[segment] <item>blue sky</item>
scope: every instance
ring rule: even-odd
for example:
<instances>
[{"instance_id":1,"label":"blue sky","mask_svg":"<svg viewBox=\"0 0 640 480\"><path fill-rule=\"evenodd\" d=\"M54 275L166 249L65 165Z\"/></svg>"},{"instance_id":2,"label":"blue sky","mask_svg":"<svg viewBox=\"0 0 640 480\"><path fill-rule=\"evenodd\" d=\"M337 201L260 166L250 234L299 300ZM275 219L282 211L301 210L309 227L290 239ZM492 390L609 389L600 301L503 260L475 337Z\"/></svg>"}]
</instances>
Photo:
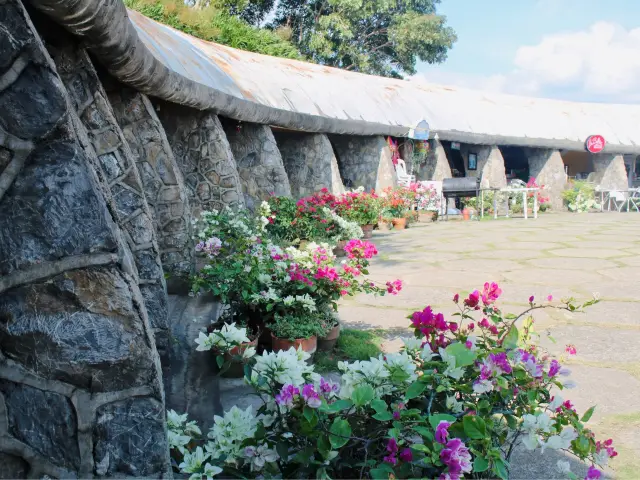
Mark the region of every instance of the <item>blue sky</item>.
<instances>
[{"instance_id":1,"label":"blue sky","mask_svg":"<svg viewBox=\"0 0 640 480\"><path fill-rule=\"evenodd\" d=\"M640 103L640 0L442 0L437 11L446 16L449 24L457 31L458 39L444 64L434 66L423 63L418 65L418 79L438 83L452 84L484 90L585 101L599 101L629 103Z\"/></svg>"}]
</instances>

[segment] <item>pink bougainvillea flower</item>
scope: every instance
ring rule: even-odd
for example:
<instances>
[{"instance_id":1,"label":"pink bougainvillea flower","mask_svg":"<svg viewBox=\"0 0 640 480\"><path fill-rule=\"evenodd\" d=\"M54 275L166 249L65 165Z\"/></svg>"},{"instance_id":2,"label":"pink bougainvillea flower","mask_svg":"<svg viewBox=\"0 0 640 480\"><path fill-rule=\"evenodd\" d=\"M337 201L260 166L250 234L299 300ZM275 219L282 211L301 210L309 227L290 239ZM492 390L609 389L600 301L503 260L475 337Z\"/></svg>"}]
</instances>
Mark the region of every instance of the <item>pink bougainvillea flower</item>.
<instances>
[{"instance_id":1,"label":"pink bougainvillea flower","mask_svg":"<svg viewBox=\"0 0 640 480\"><path fill-rule=\"evenodd\" d=\"M303 387L302 395L307 405L311 408L318 408L321 406L322 402L318 394L315 390L314 386L312 384L308 384Z\"/></svg>"},{"instance_id":2,"label":"pink bougainvillea flower","mask_svg":"<svg viewBox=\"0 0 640 480\"><path fill-rule=\"evenodd\" d=\"M554 377L560 372L561 366L557 360L553 359L550 364L549 370L548 374L550 378Z\"/></svg>"},{"instance_id":3,"label":"pink bougainvillea flower","mask_svg":"<svg viewBox=\"0 0 640 480\"><path fill-rule=\"evenodd\" d=\"M535 298L533 295L529 297L529 303L533 303Z\"/></svg>"},{"instance_id":4,"label":"pink bougainvillea flower","mask_svg":"<svg viewBox=\"0 0 640 480\"><path fill-rule=\"evenodd\" d=\"M397 459L396 457L392 455L388 455L383 458L383 461L390 464L395 465L397 464Z\"/></svg>"},{"instance_id":5,"label":"pink bougainvillea flower","mask_svg":"<svg viewBox=\"0 0 640 480\"><path fill-rule=\"evenodd\" d=\"M459 295L460 294L456 293L453 298L453 301L456 303L460 302L459 301Z\"/></svg>"},{"instance_id":6,"label":"pink bougainvillea flower","mask_svg":"<svg viewBox=\"0 0 640 480\"><path fill-rule=\"evenodd\" d=\"M471 456L468 449L462 441L458 438L453 438L447 442L446 447L440 453L440 459L447 467L450 478L455 478L459 478L461 474L470 473L472 469Z\"/></svg>"},{"instance_id":7,"label":"pink bougainvillea flower","mask_svg":"<svg viewBox=\"0 0 640 480\"><path fill-rule=\"evenodd\" d=\"M442 420L436 427L435 438L438 443L444 444L447 442L448 434L448 429L452 423Z\"/></svg>"},{"instance_id":8,"label":"pink bougainvillea flower","mask_svg":"<svg viewBox=\"0 0 640 480\"><path fill-rule=\"evenodd\" d=\"M402 281L398 279L392 282L388 281L386 284L387 288L387 292L392 295L397 295L402 289Z\"/></svg>"},{"instance_id":9,"label":"pink bougainvillea flower","mask_svg":"<svg viewBox=\"0 0 640 480\"><path fill-rule=\"evenodd\" d=\"M399 456L402 461L407 462L411 462L413 458L413 456L410 448L405 448L400 452Z\"/></svg>"},{"instance_id":10,"label":"pink bougainvillea flower","mask_svg":"<svg viewBox=\"0 0 640 480\"><path fill-rule=\"evenodd\" d=\"M293 406L294 398L296 396L300 393L299 389L293 385L289 384L283 386L279 394L275 395L275 400L277 404L286 406L291 407Z\"/></svg>"},{"instance_id":11,"label":"pink bougainvillea flower","mask_svg":"<svg viewBox=\"0 0 640 480\"><path fill-rule=\"evenodd\" d=\"M548 295L547 300L547 301L551 302L553 301L553 297L552 295Z\"/></svg>"},{"instance_id":12,"label":"pink bougainvillea flower","mask_svg":"<svg viewBox=\"0 0 640 480\"><path fill-rule=\"evenodd\" d=\"M375 245L369 242L358 239L352 239L345 245L344 249L348 256L348 258L362 258L369 259L378 253Z\"/></svg>"},{"instance_id":13,"label":"pink bougainvillea flower","mask_svg":"<svg viewBox=\"0 0 640 480\"><path fill-rule=\"evenodd\" d=\"M572 344L567 344L565 350L569 355L576 355L577 353L576 347Z\"/></svg>"},{"instance_id":14,"label":"pink bougainvillea flower","mask_svg":"<svg viewBox=\"0 0 640 480\"><path fill-rule=\"evenodd\" d=\"M599 470L593 466L590 466L586 475L585 480L597 480L601 478L601 474L600 470Z\"/></svg>"},{"instance_id":15,"label":"pink bougainvillea flower","mask_svg":"<svg viewBox=\"0 0 640 480\"><path fill-rule=\"evenodd\" d=\"M473 292L469 294L468 298L464 300L464 305L468 306L466 307L474 308L478 306L480 299L480 294L478 290L474 290Z\"/></svg>"},{"instance_id":16,"label":"pink bougainvillea flower","mask_svg":"<svg viewBox=\"0 0 640 480\"><path fill-rule=\"evenodd\" d=\"M499 297L502 293L502 291L499 287L497 283L493 282L486 282L484 286L481 298L484 305L487 306L493 304Z\"/></svg>"}]
</instances>

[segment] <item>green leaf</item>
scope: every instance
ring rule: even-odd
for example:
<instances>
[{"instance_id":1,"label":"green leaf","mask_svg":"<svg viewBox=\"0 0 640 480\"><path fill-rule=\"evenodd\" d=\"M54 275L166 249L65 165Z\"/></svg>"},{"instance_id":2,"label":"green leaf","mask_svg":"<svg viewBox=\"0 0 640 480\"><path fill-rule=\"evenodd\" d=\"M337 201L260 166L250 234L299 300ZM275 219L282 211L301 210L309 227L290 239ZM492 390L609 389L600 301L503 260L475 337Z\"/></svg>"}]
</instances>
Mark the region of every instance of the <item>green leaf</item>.
<instances>
[{"instance_id":1,"label":"green leaf","mask_svg":"<svg viewBox=\"0 0 640 480\"><path fill-rule=\"evenodd\" d=\"M445 349L446 353L455 357L456 361L456 367L462 367L472 365L476 359L478 355L474 351L467 349L465 345L461 343L455 343L450 345Z\"/></svg>"},{"instance_id":2,"label":"green leaf","mask_svg":"<svg viewBox=\"0 0 640 480\"><path fill-rule=\"evenodd\" d=\"M503 344L504 348L509 349L513 349L517 347L519 339L519 333L518 328L514 325L512 325L507 335L504 339Z\"/></svg>"},{"instance_id":3,"label":"green leaf","mask_svg":"<svg viewBox=\"0 0 640 480\"><path fill-rule=\"evenodd\" d=\"M422 444L412 444L410 448L414 450L426 453L429 453L430 451L428 447L426 445Z\"/></svg>"},{"instance_id":4,"label":"green leaf","mask_svg":"<svg viewBox=\"0 0 640 480\"><path fill-rule=\"evenodd\" d=\"M510 429L515 430L517 427L518 422L516 417L512 415L505 415L505 418Z\"/></svg>"},{"instance_id":5,"label":"green leaf","mask_svg":"<svg viewBox=\"0 0 640 480\"><path fill-rule=\"evenodd\" d=\"M285 442L280 442L276 444L276 450L280 458L286 459L289 457L288 446Z\"/></svg>"},{"instance_id":6,"label":"green leaf","mask_svg":"<svg viewBox=\"0 0 640 480\"><path fill-rule=\"evenodd\" d=\"M532 404L536 402L538 393L537 392L536 390L529 390L527 393L527 397L530 404Z\"/></svg>"},{"instance_id":7,"label":"green leaf","mask_svg":"<svg viewBox=\"0 0 640 480\"><path fill-rule=\"evenodd\" d=\"M595 410L596 406L593 406L587 410L584 414L581 419L582 422L588 422L592 416Z\"/></svg>"},{"instance_id":8,"label":"green leaf","mask_svg":"<svg viewBox=\"0 0 640 480\"><path fill-rule=\"evenodd\" d=\"M412 399L417 397L425 390L427 385L424 383L417 381L416 381L409 386L405 395L406 399Z\"/></svg>"},{"instance_id":9,"label":"green leaf","mask_svg":"<svg viewBox=\"0 0 640 480\"><path fill-rule=\"evenodd\" d=\"M355 389L352 395L353 401L356 406L363 406L370 402L374 397L374 389L369 385L362 385Z\"/></svg>"},{"instance_id":10,"label":"green leaf","mask_svg":"<svg viewBox=\"0 0 640 480\"><path fill-rule=\"evenodd\" d=\"M311 423L314 418L315 418L316 414L315 410L307 406L305 406L303 412L304 417L306 418L309 423Z\"/></svg>"},{"instance_id":11,"label":"green leaf","mask_svg":"<svg viewBox=\"0 0 640 480\"><path fill-rule=\"evenodd\" d=\"M349 442L352 431L351 427L348 421L340 418L336 418L332 424L330 428L330 435L329 439L332 447L336 449L340 448L345 445Z\"/></svg>"},{"instance_id":12,"label":"green leaf","mask_svg":"<svg viewBox=\"0 0 640 480\"><path fill-rule=\"evenodd\" d=\"M371 407L378 413L384 412L387 411L388 407L387 403L384 401L379 399L375 399L371 401Z\"/></svg>"},{"instance_id":13,"label":"green leaf","mask_svg":"<svg viewBox=\"0 0 640 480\"><path fill-rule=\"evenodd\" d=\"M316 475L316 480L331 480L331 477L327 474L326 467L322 467L317 470Z\"/></svg>"},{"instance_id":14,"label":"green leaf","mask_svg":"<svg viewBox=\"0 0 640 480\"><path fill-rule=\"evenodd\" d=\"M473 463L473 472L477 472L478 473L483 472L487 470L489 466L489 463L487 459L481 456L476 456Z\"/></svg>"},{"instance_id":15,"label":"green leaf","mask_svg":"<svg viewBox=\"0 0 640 480\"><path fill-rule=\"evenodd\" d=\"M388 411L384 411L384 412L377 413L371 416L373 418L379 421L389 421L393 419L393 415L389 412Z\"/></svg>"},{"instance_id":16,"label":"green leaf","mask_svg":"<svg viewBox=\"0 0 640 480\"><path fill-rule=\"evenodd\" d=\"M508 471L505 462L501 459L495 459L494 464L493 471L503 480L507 480L508 478Z\"/></svg>"},{"instance_id":17,"label":"green leaf","mask_svg":"<svg viewBox=\"0 0 640 480\"><path fill-rule=\"evenodd\" d=\"M377 466L377 468L370 471L372 479L377 480L388 480L390 475L394 474L393 468L388 464L382 463Z\"/></svg>"},{"instance_id":18,"label":"green leaf","mask_svg":"<svg viewBox=\"0 0 640 480\"><path fill-rule=\"evenodd\" d=\"M224 363L224 357L221 355L217 355L216 357L216 361L218 368L222 368L222 367Z\"/></svg>"},{"instance_id":19,"label":"green leaf","mask_svg":"<svg viewBox=\"0 0 640 480\"><path fill-rule=\"evenodd\" d=\"M472 439L482 439L486 437L486 427L485 423L483 419L475 415L468 415L463 418L463 423L464 431L467 436Z\"/></svg>"},{"instance_id":20,"label":"green leaf","mask_svg":"<svg viewBox=\"0 0 640 480\"><path fill-rule=\"evenodd\" d=\"M429 416L429 422L433 429L435 430L440 422L441 421L446 421L452 423L456 421L456 417L446 414L437 414Z\"/></svg>"},{"instance_id":21,"label":"green leaf","mask_svg":"<svg viewBox=\"0 0 640 480\"><path fill-rule=\"evenodd\" d=\"M330 442L327 435L322 435L317 439L317 444L318 450L325 459L327 459L332 449ZM284 459L288 458L281 455L280 456Z\"/></svg>"},{"instance_id":22,"label":"green leaf","mask_svg":"<svg viewBox=\"0 0 640 480\"><path fill-rule=\"evenodd\" d=\"M433 439L433 432L429 429L427 427L421 426L415 426L414 425L413 430L420 434L421 436L426 437L429 439Z\"/></svg>"},{"instance_id":23,"label":"green leaf","mask_svg":"<svg viewBox=\"0 0 640 480\"><path fill-rule=\"evenodd\" d=\"M501 376L499 376L495 378L495 379L498 386L504 389L507 389L508 387L508 380Z\"/></svg>"},{"instance_id":24,"label":"green leaf","mask_svg":"<svg viewBox=\"0 0 640 480\"><path fill-rule=\"evenodd\" d=\"M320 408L323 412L332 413L336 413L342 410L350 408L354 405L352 401L344 399L340 399L342 400L338 400L331 404L323 404Z\"/></svg>"}]
</instances>

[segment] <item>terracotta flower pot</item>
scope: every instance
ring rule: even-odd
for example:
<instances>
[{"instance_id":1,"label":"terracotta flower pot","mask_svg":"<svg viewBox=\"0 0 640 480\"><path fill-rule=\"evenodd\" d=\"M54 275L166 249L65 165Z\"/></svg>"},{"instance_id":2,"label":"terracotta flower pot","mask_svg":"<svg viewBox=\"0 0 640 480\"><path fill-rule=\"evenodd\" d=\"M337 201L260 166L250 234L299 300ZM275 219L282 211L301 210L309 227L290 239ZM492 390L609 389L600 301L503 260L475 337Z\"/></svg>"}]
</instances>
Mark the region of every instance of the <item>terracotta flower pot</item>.
<instances>
[{"instance_id":1,"label":"terracotta flower pot","mask_svg":"<svg viewBox=\"0 0 640 480\"><path fill-rule=\"evenodd\" d=\"M361 227L363 231L363 238L366 239L370 239L372 238L374 225L372 224L368 224L366 225L362 225Z\"/></svg>"},{"instance_id":2,"label":"terracotta flower pot","mask_svg":"<svg viewBox=\"0 0 640 480\"><path fill-rule=\"evenodd\" d=\"M255 338L253 341L234 347L229 352L224 354L224 362L229 364L228 369L221 373L221 376L227 378L242 378L244 375L244 364L233 360L233 357L237 355L242 355L247 348L252 347L257 348L258 342L258 338Z\"/></svg>"},{"instance_id":3,"label":"terracotta flower pot","mask_svg":"<svg viewBox=\"0 0 640 480\"><path fill-rule=\"evenodd\" d=\"M328 334L324 337L318 338L317 343L318 350L323 351L330 351L334 348L340 334L341 327L340 323L330 330Z\"/></svg>"},{"instance_id":4,"label":"terracotta flower pot","mask_svg":"<svg viewBox=\"0 0 640 480\"><path fill-rule=\"evenodd\" d=\"M394 218L392 219L392 223L393 225L395 230L403 230L406 228L407 220L406 218Z\"/></svg>"},{"instance_id":5,"label":"terracotta flower pot","mask_svg":"<svg viewBox=\"0 0 640 480\"><path fill-rule=\"evenodd\" d=\"M468 208L464 208L462 212L463 218L463 220L469 220L470 218L470 211Z\"/></svg>"},{"instance_id":6,"label":"terracotta flower pot","mask_svg":"<svg viewBox=\"0 0 640 480\"><path fill-rule=\"evenodd\" d=\"M383 231L388 231L390 230L389 223L390 225L390 221L389 219L381 218L378 223L378 230Z\"/></svg>"},{"instance_id":7,"label":"terracotta flower pot","mask_svg":"<svg viewBox=\"0 0 640 480\"><path fill-rule=\"evenodd\" d=\"M336 246L333 250L334 255L337 257L342 257L346 256L346 252L345 252L344 248L348 242L346 241L348 240L342 240L338 241Z\"/></svg>"},{"instance_id":8,"label":"terracotta flower pot","mask_svg":"<svg viewBox=\"0 0 640 480\"><path fill-rule=\"evenodd\" d=\"M315 336L305 339L296 339L292 341L286 339L282 339L274 336L272 332L271 336L272 340L272 350L276 352L284 350L288 350L293 346L296 350L300 346L306 353L313 354L317 349L317 337Z\"/></svg>"}]
</instances>

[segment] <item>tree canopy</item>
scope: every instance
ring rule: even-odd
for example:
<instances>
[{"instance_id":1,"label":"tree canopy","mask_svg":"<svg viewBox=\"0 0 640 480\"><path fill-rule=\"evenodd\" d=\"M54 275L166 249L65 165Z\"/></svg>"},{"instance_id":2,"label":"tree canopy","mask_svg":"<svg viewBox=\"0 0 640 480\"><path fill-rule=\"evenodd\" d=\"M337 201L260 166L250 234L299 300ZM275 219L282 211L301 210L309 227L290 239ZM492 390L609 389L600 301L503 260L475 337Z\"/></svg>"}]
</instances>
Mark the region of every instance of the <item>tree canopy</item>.
<instances>
[{"instance_id":1,"label":"tree canopy","mask_svg":"<svg viewBox=\"0 0 640 480\"><path fill-rule=\"evenodd\" d=\"M436 5L440 0L279 0L275 18L270 24L271 28L285 28L290 30L290 39L305 56L317 63L359 72L392 77L401 77L406 74L414 74L417 60L433 63L443 62L456 39L453 29L447 26L445 18L436 14Z\"/></svg>"}]
</instances>

